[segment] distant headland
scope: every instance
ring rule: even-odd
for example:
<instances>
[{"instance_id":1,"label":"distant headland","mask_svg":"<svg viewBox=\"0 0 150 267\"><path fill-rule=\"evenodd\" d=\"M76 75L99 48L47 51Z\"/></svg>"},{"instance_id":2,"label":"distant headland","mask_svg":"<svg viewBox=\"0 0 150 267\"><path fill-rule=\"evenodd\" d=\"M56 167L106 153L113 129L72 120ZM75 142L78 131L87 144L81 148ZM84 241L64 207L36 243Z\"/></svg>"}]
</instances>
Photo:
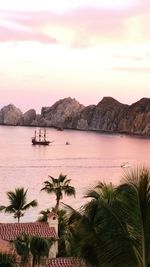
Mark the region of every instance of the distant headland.
<instances>
[{"instance_id":1,"label":"distant headland","mask_svg":"<svg viewBox=\"0 0 150 267\"><path fill-rule=\"evenodd\" d=\"M111 97L104 97L97 105L93 105L85 106L81 104L75 99L69 97L60 100L55 103L51 106L41 108L41 114L36 114L36 110L31 109L24 113L20 109L16 107L12 104L5 106L0 110L0 125L27 126L47 127L51 127L67 129L90 130L111 133L121 133L141 135L146 136L150 136L150 98L143 98L136 102L130 105L123 104Z\"/></svg>"}]
</instances>

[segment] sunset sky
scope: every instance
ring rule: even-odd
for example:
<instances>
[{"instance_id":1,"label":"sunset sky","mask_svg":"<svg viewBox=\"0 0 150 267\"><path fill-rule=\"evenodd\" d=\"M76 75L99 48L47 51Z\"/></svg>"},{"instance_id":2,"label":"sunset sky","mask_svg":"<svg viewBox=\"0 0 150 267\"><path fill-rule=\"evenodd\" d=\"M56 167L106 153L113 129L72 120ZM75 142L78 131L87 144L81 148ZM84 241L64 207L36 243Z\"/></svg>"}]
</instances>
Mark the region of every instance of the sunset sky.
<instances>
[{"instance_id":1,"label":"sunset sky","mask_svg":"<svg viewBox=\"0 0 150 267\"><path fill-rule=\"evenodd\" d=\"M51 106L55 101L69 96L77 100L84 105L96 104L105 96L112 96L121 102L130 104L138 100L143 97L150 97L150 13L150 0L36 0L0 0L0 108L11 103L18 107L23 111L34 108L39 112L42 106Z\"/></svg>"}]
</instances>

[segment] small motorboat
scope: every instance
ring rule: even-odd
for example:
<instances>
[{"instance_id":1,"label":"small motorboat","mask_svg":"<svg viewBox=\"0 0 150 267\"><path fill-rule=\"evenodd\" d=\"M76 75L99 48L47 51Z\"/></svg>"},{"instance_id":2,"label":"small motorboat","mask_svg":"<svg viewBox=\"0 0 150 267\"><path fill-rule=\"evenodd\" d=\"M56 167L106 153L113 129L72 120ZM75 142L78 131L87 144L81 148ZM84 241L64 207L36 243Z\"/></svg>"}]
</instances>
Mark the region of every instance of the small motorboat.
<instances>
[{"instance_id":1,"label":"small motorboat","mask_svg":"<svg viewBox=\"0 0 150 267\"><path fill-rule=\"evenodd\" d=\"M68 141L64 144L69 145L70 145L70 143Z\"/></svg>"},{"instance_id":2,"label":"small motorboat","mask_svg":"<svg viewBox=\"0 0 150 267\"><path fill-rule=\"evenodd\" d=\"M121 168L128 168L132 166L127 162L125 162L121 164Z\"/></svg>"}]
</instances>

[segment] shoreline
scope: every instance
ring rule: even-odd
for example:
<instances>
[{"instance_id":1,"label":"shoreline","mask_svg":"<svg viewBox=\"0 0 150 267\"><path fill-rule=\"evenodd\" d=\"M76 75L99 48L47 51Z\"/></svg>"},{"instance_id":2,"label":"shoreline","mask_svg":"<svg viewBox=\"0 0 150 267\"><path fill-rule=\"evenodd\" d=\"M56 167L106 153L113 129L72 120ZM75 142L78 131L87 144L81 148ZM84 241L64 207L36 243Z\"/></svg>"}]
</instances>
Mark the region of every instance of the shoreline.
<instances>
[{"instance_id":1,"label":"shoreline","mask_svg":"<svg viewBox=\"0 0 150 267\"><path fill-rule=\"evenodd\" d=\"M150 135L134 133L122 132L104 131L106 130L87 129L83 130L85 129L68 128L63 128L63 130L71 130L85 132L95 132L101 134L114 135L118 135L116 136L120 135L120 137L127 136L131 137L135 137L143 139L150 139ZM40 126L28 125L15 125L7 124L9 125L5 124L0 124L0 126L21 127L39 128L56 129L57 131L58 127L50 126L42 126L38 125Z\"/></svg>"}]
</instances>

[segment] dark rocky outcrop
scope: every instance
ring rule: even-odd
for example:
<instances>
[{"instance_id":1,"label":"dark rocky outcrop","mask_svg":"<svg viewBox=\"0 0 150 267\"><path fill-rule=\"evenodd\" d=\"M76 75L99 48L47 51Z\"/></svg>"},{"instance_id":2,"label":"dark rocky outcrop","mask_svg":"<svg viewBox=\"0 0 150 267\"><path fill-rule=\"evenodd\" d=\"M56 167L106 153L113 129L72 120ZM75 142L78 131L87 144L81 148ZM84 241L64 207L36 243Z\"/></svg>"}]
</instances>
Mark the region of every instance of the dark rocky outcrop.
<instances>
[{"instance_id":1,"label":"dark rocky outcrop","mask_svg":"<svg viewBox=\"0 0 150 267\"><path fill-rule=\"evenodd\" d=\"M69 97L60 100L50 107L43 107L40 116L36 114L35 110L32 109L23 114L22 112L13 105L9 105L4 107L0 110L0 124L11 125L18 125L48 127L67 128L71 129L88 130L93 130L106 132L134 134L150 136L150 98L143 98L137 102L129 106L121 103L114 99L110 97L105 97L96 105L92 105L85 107L77 101Z\"/></svg>"},{"instance_id":2,"label":"dark rocky outcrop","mask_svg":"<svg viewBox=\"0 0 150 267\"><path fill-rule=\"evenodd\" d=\"M116 100L110 97L104 97L98 104L97 106L89 106L89 108L81 113L81 117L82 115L85 119L85 113L87 117L88 129L90 130L94 130L111 132L116 131L118 123L122 117L125 111L128 107L127 105L122 104Z\"/></svg>"},{"instance_id":3,"label":"dark rocky outcrop","mask_svg":"<svg viewBox=\"0 0 150 267\"><path fill-rule=\"evenodd\" d=\"M81 110L81 112L75 116L76 117L72 119L73 121L73 127L71 128L74 128L82 130L93 130L111 132L115 132L117 129L118 124L123 115L128 107L128 105L125 105L120 103L116 100L110 97L105 97L96 105L92 105L88 106Z\"/></svg>"},{"instance_id":4,"label":"dark rocky outcrop","mask_svg":"<svg viewBox=\"0 0 150 267\"><path fill-rule=\"evenodd\" d=\"M124 115L120 120L118 124L117 131L127 133L135 134L150 135L150 99L148 98L142 98L142 99L128 107Z\"/></svg>"}]
</instances>

